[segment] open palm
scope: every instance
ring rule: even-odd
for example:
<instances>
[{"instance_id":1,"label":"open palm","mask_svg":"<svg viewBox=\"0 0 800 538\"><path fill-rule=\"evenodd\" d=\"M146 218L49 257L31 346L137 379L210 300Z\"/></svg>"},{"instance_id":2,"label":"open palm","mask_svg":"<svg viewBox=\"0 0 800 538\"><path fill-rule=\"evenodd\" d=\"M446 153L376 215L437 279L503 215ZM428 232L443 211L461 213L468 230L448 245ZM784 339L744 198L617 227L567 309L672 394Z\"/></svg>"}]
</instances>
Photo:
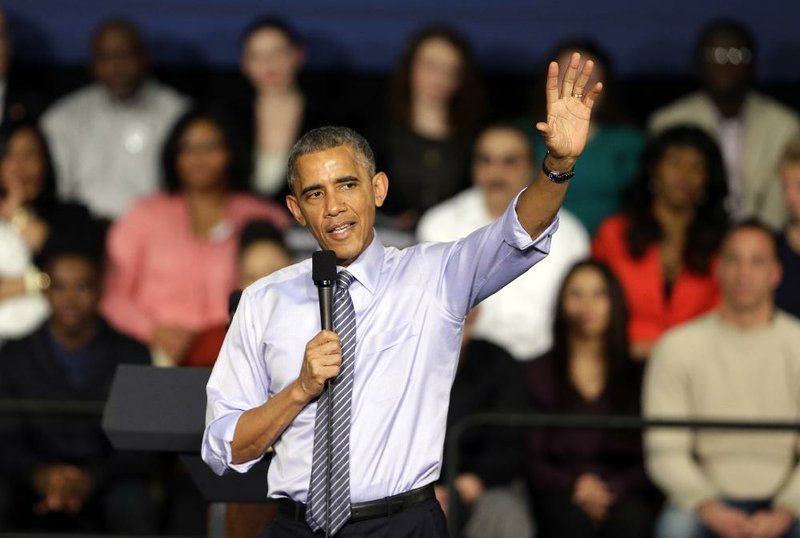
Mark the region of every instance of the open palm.
<instances>
[{"instance_id":1,"label":"open palm","mask_svg":"<svg viewBox=\"0 0 800 538\"><path fill-rule=\"evenodd\" d=\"M546 85L547 113L546 122L538 122L535 127L541 132L548 150L553 157L561 159L576 159L584 149L588 136L592 108L597 97L602 90L602 83L598 82L587 92L586 85L595 65L591 60L585 62L579 72L580 54L573 53L560 90L558 86L559 68L557 62L551 62L548 68Z\"/></svg>"}]
</instances>

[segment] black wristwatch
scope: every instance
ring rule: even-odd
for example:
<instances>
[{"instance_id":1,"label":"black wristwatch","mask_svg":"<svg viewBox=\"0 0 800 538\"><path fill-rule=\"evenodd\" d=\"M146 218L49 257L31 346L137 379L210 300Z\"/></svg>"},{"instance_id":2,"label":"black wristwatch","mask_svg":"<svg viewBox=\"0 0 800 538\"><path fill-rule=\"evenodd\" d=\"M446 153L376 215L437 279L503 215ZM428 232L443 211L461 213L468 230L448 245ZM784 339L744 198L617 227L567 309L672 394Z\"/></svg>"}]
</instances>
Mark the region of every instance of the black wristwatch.
<instances>
[{"instance_id":1,"label":"black wristwatch","mask_svg":"<svg viewBox=\"0 0 800 538\"><path fill-rule=\"evenodd\" d=\"M545 174L549 180L555 183L560 184L564 183L572 178L575 175L574 166L571 170L563 172L557 172L550 169L546 164L546 159L550 152L548 152L543 160L542 165L542 169Z\"/></svg>"}]
</instances>

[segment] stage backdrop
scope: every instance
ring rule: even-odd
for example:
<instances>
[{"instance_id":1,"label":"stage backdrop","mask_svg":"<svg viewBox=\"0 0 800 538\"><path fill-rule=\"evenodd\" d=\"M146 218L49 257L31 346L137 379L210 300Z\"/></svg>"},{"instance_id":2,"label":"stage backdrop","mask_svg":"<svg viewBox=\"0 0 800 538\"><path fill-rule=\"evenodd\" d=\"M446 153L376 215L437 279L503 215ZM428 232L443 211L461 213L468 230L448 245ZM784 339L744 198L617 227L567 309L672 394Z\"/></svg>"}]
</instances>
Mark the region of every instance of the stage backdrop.
<instances>
[{"instance_id":1,"label":"stage backdrop","mask_svg":"<svg viewBox=\"0 0 800 538\"><path fill-rule=\"evenodd\" d=\"M230 67L237 61L239 33L253 17L261 13L278 13L293 22L307 41L310 69L320 70L349 68L360 72L385 71L393 64L411 31L423 24L442 20L468 33L486 70L498 72L525 72L536 66L556 40L577 36L589 36L601 42L617 60L622 76L653 73L686 74L691 70L691 52L697 31L710 18L731 15L748 22L760 41L759 74L762 79L797 79L800 72L800 41L796 27L800 17L800 1L791 0L610 0L362 0L11 0L3 3L13 26L16 60L24 64L50 63L73 65L85 62L90 34L96 23L110 16L125 16L142 25L158 65L172 65Z\"/></svg>"}]
</instances>

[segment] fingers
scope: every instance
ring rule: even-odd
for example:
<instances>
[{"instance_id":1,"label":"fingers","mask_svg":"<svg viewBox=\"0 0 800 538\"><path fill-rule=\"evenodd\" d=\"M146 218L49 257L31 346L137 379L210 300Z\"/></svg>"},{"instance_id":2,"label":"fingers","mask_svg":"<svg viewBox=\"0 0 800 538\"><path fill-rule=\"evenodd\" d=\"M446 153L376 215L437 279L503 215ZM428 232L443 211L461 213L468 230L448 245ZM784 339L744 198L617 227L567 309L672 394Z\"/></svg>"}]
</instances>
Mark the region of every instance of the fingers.
<instances>
[{"instance_id":1,"label":"fingers","mask_svg":"<svg viewBox=\"0 0 800 538\"><path fill-rule=\"evenodd\" d=\"M603 84L601 82L597 82L588 94L584 95L583 102L590 108L592 108L596 99L601 92L603 88Z\"/></svg>"},{"instance_id":2,"label":"fingers","mask_svg":"<svg viewBox=\"0 0 800 538\"><path fill-rule=\"evenodd\" d=\"M557 62L551 61L548 66L546 85L546 100L548 105L557 101L559 97L558 86L559 67Z\"/></svg>"},{"instance_id":3,"label":"fingers","mask_svg":"<svg viewBox=\"0 0 800 538\"><path fill-rule=\"evenodd\" d=\"M590 60L587 60L580 71L576 81L571 95L578 98L582 98L584 95L585 87L593 71L594 66L594 62Z\"/></svg>"},{"instance_id":4,"label":"fingers","mask_svg":"<svg viewBox=\"0 0 800 538\"><path fill-rule=\"evenodd\" d=\"M561 96L566 97L572 96L573 90L577 75L580 61L580 54L576 52L572 54L572 55L563 80Z\"/></svg>"}]
</instances>

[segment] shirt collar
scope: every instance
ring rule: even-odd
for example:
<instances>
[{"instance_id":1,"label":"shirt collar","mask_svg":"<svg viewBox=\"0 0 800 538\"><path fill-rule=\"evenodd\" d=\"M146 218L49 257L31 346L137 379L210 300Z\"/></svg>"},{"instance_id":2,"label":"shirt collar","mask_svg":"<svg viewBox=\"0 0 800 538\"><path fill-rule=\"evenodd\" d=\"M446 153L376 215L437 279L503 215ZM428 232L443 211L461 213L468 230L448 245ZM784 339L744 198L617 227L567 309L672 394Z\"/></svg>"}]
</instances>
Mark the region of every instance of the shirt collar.
<instances>
[{"instance_id":1,"label":"shirt collar","mask_svg":"<svg viewBox=\"0 0 800 538\"><path fill-rule=\"evenodd\" d=\"M378 237L373 229L373 239L369 246L364 250L354 262L347 267L340 267L339 270L345 269L354 276L357 281L371 294L374 294L380 275L384 254L384 248Z\"/></svg>"}]
</instances>

